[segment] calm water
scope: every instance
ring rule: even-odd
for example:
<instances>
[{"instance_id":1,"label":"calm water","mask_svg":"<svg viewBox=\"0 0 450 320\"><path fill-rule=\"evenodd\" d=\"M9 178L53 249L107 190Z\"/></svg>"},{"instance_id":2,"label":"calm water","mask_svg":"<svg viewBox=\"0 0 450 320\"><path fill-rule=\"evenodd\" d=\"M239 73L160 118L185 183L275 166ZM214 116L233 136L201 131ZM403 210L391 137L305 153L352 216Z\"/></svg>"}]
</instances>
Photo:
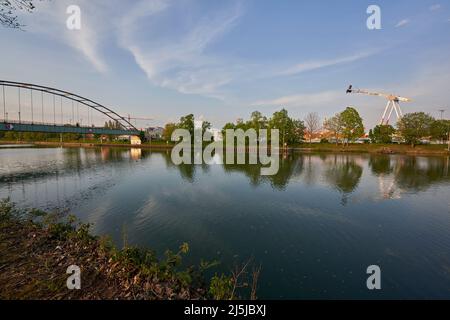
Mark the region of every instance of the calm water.
<instances>
[{"instance_id":1,"label":"calm water","mask_svg":"<svg viewBox=\"0 0 450 320\"><path fill-rule=\"evenodd\" d=\"M259 298L450 298L450 161L448 157L418 157L387 155L295 154L284 157L278 176L262 177L257 166L190 165L176 166L171 163L169 152L111 149L22 148L18 149L0 149L0 198L9 197L21 205L51 210L57 208L69 209L83 220L93 222L95 234L109 234L121 245L123 232L128 234L128 243L153 247L161 255L166 248L175 249L183 242L189 242L191 250L186 262L193 263L203 259L219 259L222 263L217 271L228 270L237 262L242 262L251 256L262 265ZM374 292L366 289L366 267L373 264L380 265L382 274L382 291Z\"/></svg>"}]
</instances>

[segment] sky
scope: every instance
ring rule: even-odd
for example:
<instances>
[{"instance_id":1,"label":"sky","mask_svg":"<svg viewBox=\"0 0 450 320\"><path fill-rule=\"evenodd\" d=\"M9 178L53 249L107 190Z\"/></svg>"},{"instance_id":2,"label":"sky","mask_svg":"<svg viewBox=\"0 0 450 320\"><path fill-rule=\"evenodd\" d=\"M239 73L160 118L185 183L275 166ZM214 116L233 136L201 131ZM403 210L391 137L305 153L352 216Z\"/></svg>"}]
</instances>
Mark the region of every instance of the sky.
<instances>
[{"instance_id":1,"label":"sky","mask_svg":"<svg viewBox=\"0 0 450 320\"><path fill-rule=\"evenodd\" d=\"M317 112L323 120L352 105L360 112L367 130L377 124L386 103L382 98L344 93L349 84L372 91L390 93L410 98L414 101L402 104L403 113L425 111L438 118L440 109L447 109L446 116L450 117L450 0L397 1L265 0L225 0L221 1L197 0L152 0L132 1L110 0L54 0L39 2L33 14L20 14L23 30L0 28L0 79L51 86L79 94L110 107L120 114L154 119L138 125L161 125L178 120L181 116L192 113L199 119L206 119L218 128L239 118L247 119L253 111L257 110L268 116L284 107L292 117L302 119L310 112ZM81 8L81 30L70 30L66 27L67 7L74 4ZM381 30L369 30L366 25L368 5L379 5L381 12Z\"/></svg>"}]
</instances>

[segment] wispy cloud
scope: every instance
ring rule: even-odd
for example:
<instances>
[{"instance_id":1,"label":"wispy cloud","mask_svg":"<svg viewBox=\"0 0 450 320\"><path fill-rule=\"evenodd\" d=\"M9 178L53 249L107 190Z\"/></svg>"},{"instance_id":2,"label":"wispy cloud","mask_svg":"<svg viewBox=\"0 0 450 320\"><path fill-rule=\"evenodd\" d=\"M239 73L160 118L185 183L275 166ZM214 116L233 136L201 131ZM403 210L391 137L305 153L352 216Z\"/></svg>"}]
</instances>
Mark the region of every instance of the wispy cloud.
<instances>
[{"instance_id":1,"label":"wispy cloud","mask_svg":"<svg viewBox=\"0 0 450 320\"><path fill-rule=\"evenodd\" d=\"M441 7L441 5L439 4L433 4L435 5L430 6L429 10L431 11L435 11L440 9Z\"/></svg>"},{"instance_id":2,"label":"wispy cloud","mask_svg":"<svg viewBox=\"0 0 450 320\"><path fill-rule=\"evenodd\" d=\"M101 72L105 72L109 69L101 56L99 52L99 41L96 32L90 27L85 23L81 30L73 31L66 31L71 33L66 35L67 43L82 53L89 62L94 66L97 71Z\"/></svg>"},{"instance_id":3,"label":"wispy cloud","mask_svg":"<svg viewBox=\"0 0 450 320\"><path fill-rule=\"evenodd\" d=\"M357 53L352 55L325 60L315 60L302 63L294 65L278 73L278 75L293 75L305 72L314 70L333 66L341 64L350 63L371 56L375 52L363 52L361 53Z\"/></svg>"},{"instance_id":4,"label":"wispy cloud","mask_svg":"<svg viewBox=\"0 0 450 320\"><path fill-rule=\"evenodd\" d=\"M251 106L277 106L300 107L312 107L329 103L334 103L343 96L343 91L322 91L324 92L302 94L294 95L290 95L279 97L274 99L266 100L261 100L251 103Z\"/></svg>"},{"instance_id":5,"label":"wispy cloud","mask_svg":"<svg viewBox=\"0 0 450 320\"><path fill-rule=\"evenodd\" d=\"M81 15L81 30L68 30L66 27L66 20L68 16L65 9L74 2L69 0L62 1L36 2L36 14L31 14L23 13L22 19L24 20L26 26L26 30L38 34L44 34L53 38L73 48L81 53L94 67L98 72L106 72L108 69L107 65L102 56L101 51L100 38L102 33L109 28L108 22L103 25L97 22L104 21L108 21L109 14L111 10L99 6L92 3L92 1L82 0L76 2L82 8Z\"/></svg>"},{"instance_id":6,"label":"wispy cloud","mask_svg":"<svg viewBox=\"0 0 450 320\"><path fill-rule=\"evenodd\" d=\"M400 21L395 25L396 28L405 26L406 25L410 23L410 20L408 19L404 19Z\"/></svg>"},{"instance_id":7,"label":"wispy cloud","mask_svg":"<svg viewBox=\"0 0 450 320\"><path fill-rule=\"evenodd\" d=\"M152 30L146 34L147 38L143 39L138 38L140 28L147 28L144 18L150 17L161 24L165 23L162 13L167 16L171 16L171 2L159 0L151 3L141 2L127 14L120 26L119 44L130 52L138 65L152 82L159 86L176 90L183 93L220 97L220 93L218 89L232 80L232 75L229 66L226 61L222 58L206 53L207 47L225 34L235 26L239 18L243 13L242 6L238 3L221 12L211 12L195 22L186 22L186 27L169 34Z\"/></svg>"}]
</instances>

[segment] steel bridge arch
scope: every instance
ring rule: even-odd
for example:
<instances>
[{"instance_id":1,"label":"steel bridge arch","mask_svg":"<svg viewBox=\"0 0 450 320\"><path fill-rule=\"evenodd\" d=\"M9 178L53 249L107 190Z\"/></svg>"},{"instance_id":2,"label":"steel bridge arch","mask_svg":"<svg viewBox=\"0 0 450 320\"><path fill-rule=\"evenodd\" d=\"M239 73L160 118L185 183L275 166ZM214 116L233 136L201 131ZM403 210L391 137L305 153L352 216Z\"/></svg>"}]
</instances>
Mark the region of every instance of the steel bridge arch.
<instances>
[{"instance_id":1,"label":"steel bridge arch","mask_svg":"<svg viewBox=\"0 0 450 320\"><path fill-rule=\"evenodd\" d=\"M103 114L115 122L120 124L123 129L131 131L139 132L139 130L134 126L125 118L121 116L117 113L111 109L92 100L70 92L50 87L32 84L30 83L17 82L4 80L0 80L0 86L7 87L12 87L29 89L34 91L38 91L62 97L82 104L94 110Z\"/></svg>"}]
</instances>

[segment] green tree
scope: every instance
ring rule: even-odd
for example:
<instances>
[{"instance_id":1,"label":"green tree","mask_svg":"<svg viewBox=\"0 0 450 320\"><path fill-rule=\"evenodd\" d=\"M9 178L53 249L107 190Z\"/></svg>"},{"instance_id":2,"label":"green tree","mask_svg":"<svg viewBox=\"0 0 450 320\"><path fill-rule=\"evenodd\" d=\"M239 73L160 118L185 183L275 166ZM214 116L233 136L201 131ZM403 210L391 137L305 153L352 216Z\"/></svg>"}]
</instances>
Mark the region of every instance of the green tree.
<instances>
[{"instance_id":1,"label":"green tree","mask_svg":"<svg viewBox=\"0 0 450 320\"><path fill-rule=\"evenodd\" d=\"M262 113L258 111L253 111L255 112L252 112L250 120L247 124L248 129L249 128L254 128L258 133L260 129L264 129L267 128L267 119L266 117L262 115Z\"/></svg>"},{"instance_id":2,"label":"green tree","mask_svg":"<svg viewBox=\"0 0 450 320\"><path fill-rule=\"evenodd\" d=\"M383 143L385 144L392 143L392 136L395 132L395 128L390 125L377 125L374 129L373 128L371 140L375 143ZM370 137L370 132L369 135Z\"/></svg>"},{"instance_id":3,"label":"green tree","mask_svg":"<svg viewBox=\"0 0 450 320\"><path fill-rule=\"evenodd\" d=\"M275 112L272 117L269 121L269 129L278 129L280 136L280 141L283 146L290 144L300 143L303 137L305 128L303 121L291 119L288 114L287 110L283 109L282 110Z\"/></svg>"},{"instance_id":4,"label":"green tree","mask_svg":"<svg viewBox=\"0 0 450 320\"><path fill-rule=\"evenodd\" d=\"M180 122L178 123L177 128L184 129L188 130L192 137L194 136L194 131L195 127L194 120L194 116L193 114L189 114L185 116L180 118Z\"/></svg>"},{"instance_id":5,"label":"green tree","mask_svg":"<svg viewBox=\"0 0 450 320\"><path fill-rule=\"evenodd\" d=\"M178 126L174 123L167 123L164 128L163 133L163 139L166 141L171 141L171 137L173 132L177 127Z\"/></svg>"},{"instance_id":6,"label":"green tree","mask_svg":"<svg viewBox=\"0 0 450 320\"><path fill-rule=\"evenodd\" d=\"M345 139L347 144L351 141L353 141L357 138L361 137L364 133L363 121L359 114L355 109L351 107L347 107L341 114L342 124L342 133Z\"/></svg>"},{"instance_id":7,"label":"green tree","mask_svg":"<svg viewBox=\"0 0 450 320\"><path fill-rule=\"evenodd\" d=\"M376 143L376 139L375 137L372 129L370 129L368 134L369 138L370 139L372 143Z\"/></svg>"},{"instance_id":8,"label":"green tree","mask_svg":"<svg viewBox=\"0 0 450 320\"><path fill-rule=\"evenodd\" d=\"M139 131L139 138L141 141L142 142L147 142L147 138L144 131Z\"/></svg>"},{"instance_id":9,"label":"green tree","mask_svg":"<svg viewBox=\"0 0 450 320\"><path fill-rule=\"evenodd\" d=\"M403 137L407 143L411 144L412 147L414 147L422 137L429 136L431 132L431 127L435 119L429 115L422 112L418 112L416 113L410 113L405 115L397 122L397 126L400 133Z\"/></svg>"},{"instance_id":10,"label":"green tree","mask_svg":"<svg viewBox=\"0 0 450 320\"><path fill-rule=\"evenodd\" d=\"M236 125L235 127L235 124L231 123L226 123L222 129L222 133L225 134L225 130L230 129L235 129Z\"/></svg>"},{"instance_id":11,"label":"green tree","mask_svg":"<svg viewBox=\"0 0 450 320\"><path fill-rule=\"evenodd\" d=\"M231 130L235 130L236 129L236 125L233 123L227 123L223 126L222 131L222 136L225 143L226 141L226 130L231 129Z\"/></svg>"},{"instance_id":12,"label":"green tree","mask_svg":"<svg viewBox=\"0 0 450 320\"><path fill-rule=\"evenodd\" d=\"M339 139L342 134L344 123L343 125L342 115L339 113L332 117L333 118L327 119L324 123L324 128L330 132L334 137L336 141L336 146L339 142Z\"/></svg>"},{"instance_id":13,"label":"green tree","mask_svg":"<svg viewBox=\"0 0 450 320\"><path fill-rule=\"evenodd\" d=\"M291 119L292 123L292 132L289 136L289 138L288 142L292 144L298 144L303 142L303 139L305 132L306 127L303 121L298 119Z\"/></svg>"},{"instance_id":14,"label":"green tree","mask_svg":"<svg viewBox=\"0 0 450 320\"><path fill-rule=\"evenodd\" d=\"M203 121L202 124L202 135L204 135L204 133L212 127L210 122L206 121Z\"/></svg>"},{"instance_id":15,"label":"green tree","mask_svg":"<svg viewBox=\"0 0 450 320\"><path fill-rule=\"evenodd\" d=\"M450 127L450 120L435 120L431 125L430 131L432 138L438 140L442 142L447 141L449 137Z\"/></svg>"}]
</instances>

